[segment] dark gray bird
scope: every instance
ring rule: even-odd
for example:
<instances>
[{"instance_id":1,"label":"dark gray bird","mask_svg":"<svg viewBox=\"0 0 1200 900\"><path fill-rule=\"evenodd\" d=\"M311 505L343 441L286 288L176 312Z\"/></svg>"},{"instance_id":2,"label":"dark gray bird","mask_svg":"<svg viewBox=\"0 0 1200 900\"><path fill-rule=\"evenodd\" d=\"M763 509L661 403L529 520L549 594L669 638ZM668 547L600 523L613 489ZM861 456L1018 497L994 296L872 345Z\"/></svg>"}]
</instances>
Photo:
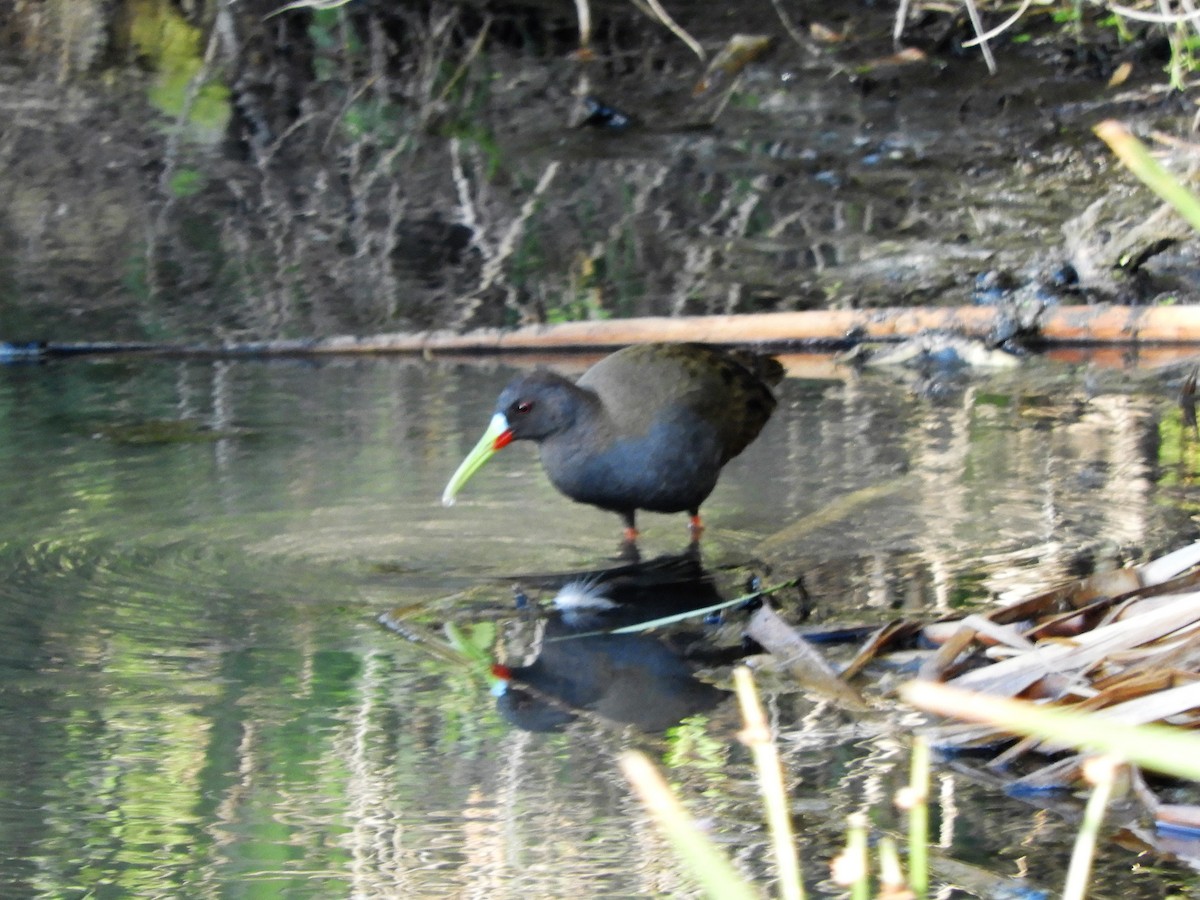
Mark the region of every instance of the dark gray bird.
<instances>
[{"instance_id":1,"label":"dark gray bird","mask_svg":"<svg viewBox=\"0 0 1200 900\"><path fill-rule=\"evenodd\" d=\"M575 382L543 369L521 376L502 390L490 426L447 483L442 502L450 506L461 487L497 451L515 439L537 442L542 464L554 486L567 497L618 513L625 524L627 541L636 540L636 511L688 512L694 536L702 530L698 509L714 488L723 466L753 441L769 419L777 403L771 389L785 373L777 359L747 351L725 350L698 343L653 343L626 347L595 364Z\"/></svg>"}]
</instances>

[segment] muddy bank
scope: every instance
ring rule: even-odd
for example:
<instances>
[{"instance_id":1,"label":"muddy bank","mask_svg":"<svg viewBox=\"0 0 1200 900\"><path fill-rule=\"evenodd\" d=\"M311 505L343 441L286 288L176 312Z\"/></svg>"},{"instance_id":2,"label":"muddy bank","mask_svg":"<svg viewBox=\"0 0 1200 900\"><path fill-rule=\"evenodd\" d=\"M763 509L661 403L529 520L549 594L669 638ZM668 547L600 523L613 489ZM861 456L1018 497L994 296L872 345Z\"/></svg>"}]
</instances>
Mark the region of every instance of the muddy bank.
<instances>
[{"instance_id":1,"label":"muddy bank","mask_svg":"<svg viewBox=\"0 0 1200 900\"><path fill-rule=\"evenodd\" d=\"M0 89L0 179L9 202L0 210L0 340L264 338L525 324L568 319L966 303L1032 295L1053 302L1191 300L1193 260L1185 240L1150 258L1141 273L1114 276L1110 265L1130 250L1117 239L1156 208L1156 202L1114 165L1090 128L1110 115L1184 136L1190 110L1167 89L1158 45L1144 40L1119 49L1101 33L1071 45L1038 19L1022 30L1029 40L997 47L998 75L960 43L970 33L952 19L930 15L910 23L903 42L921 53L911 62L889 61L893 10L836 5L785 21L769 1L740 6L735 17L704 3L672 5L671 12L711 57L737 31L769 36L771 50L697 96L705 66L681 40L624 4L594 8L593 60L580 60L573 8L465 6L387 10L367 4L316 13L301 9L266 18L274 3L196 4L188 13L148 2L75 6L92 17L56 34L52 21L35 34L17 11L0 20L5 78ZM587 96L599 98L630 121L588 118ZM1186 236L1169 223L1137 239L1146 245ZM1133 64L1130 79L1112 88L1107 79L1121 61ZM849 39L819 42L806 29L815 23ZM162 46L138 27L150 9Z\"/></svg>"}]
</instances>

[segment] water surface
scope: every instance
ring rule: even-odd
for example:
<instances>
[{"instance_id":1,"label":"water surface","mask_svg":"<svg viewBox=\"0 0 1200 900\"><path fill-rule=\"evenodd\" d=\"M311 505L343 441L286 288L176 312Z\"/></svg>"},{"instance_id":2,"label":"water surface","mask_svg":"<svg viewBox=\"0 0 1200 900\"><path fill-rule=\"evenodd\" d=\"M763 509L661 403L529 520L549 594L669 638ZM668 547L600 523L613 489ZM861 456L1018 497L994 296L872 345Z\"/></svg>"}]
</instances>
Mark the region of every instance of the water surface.
<instances>
[{"instance_id":1,"label":"water surface","mask_svg":"<svg viewBox=\"0 0 1200 900\"><path fill-rule=\"evenodd\" d=\"M530 447L510 447L472 480L454 509L439 506L441 487L484 426L509 365L376 358L273 361L90 359L0 369L0 757L0 892L9 897L656 896L690 893L666 848L629 796L612 760L628 745L649 749L742 867L759 877L771 871L750 768L729 703L663 739L585 715L561 733L528 733L506 723L478 674L379 624L380 614L406 610L416 635L439 634L443 621L494 628L493 652L519 657L529 625L503 575L601 567L617 548L618 518L562 499L544 479ZM1035 364L1036 373L933 386L890 375L859 377L796 360L769 429L727 472L707 506L704 559L729 597L754 573L769 580L803 572L814 621L868 621L992 602L1096 566L1132 559L1188 540L1196 456L1166 378L1133 378L1062 364ZM848 811L886 803L908 764L904 739L918 720L880 711L855 720L770 681L767 695L789 765L811 882L822 881ZM1032 883L1057 891L1073 813L1048 814L944 771L939 774L940 838L948 854L1006 876L1028 868ZM1161 896L1174 875L1144 871L1131 851L1106 848L1096 896ZM684 548L684 516L644 516L645 555ZM889 488L832 518L771 538L856 491Z\"/></svg>"}]
</instances>

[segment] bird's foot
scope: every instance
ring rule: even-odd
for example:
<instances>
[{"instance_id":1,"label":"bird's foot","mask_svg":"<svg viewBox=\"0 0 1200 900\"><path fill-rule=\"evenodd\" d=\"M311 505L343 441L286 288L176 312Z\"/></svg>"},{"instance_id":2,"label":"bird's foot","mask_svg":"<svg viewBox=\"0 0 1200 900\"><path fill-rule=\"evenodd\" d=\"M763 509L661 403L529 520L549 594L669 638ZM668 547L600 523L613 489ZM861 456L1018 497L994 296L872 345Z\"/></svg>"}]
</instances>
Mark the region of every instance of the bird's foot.
<instances>
[{"instance_id":1,"label":"bird's foot","mask_svg":"<svg viewBox=\"0 0 1200 900\"><path fill-rule=\"evenodd\" d=\"M639 533L637 529L633 527L626 527L623 532L622 542L618 550L618 560L630 563L638 563L641 559L637 543Z\"/></svg>"},{"instance_id":2,"label":"bird's foot","mask_svg":"<svg viewBox=\"0 0 1200 900\"><path fill-rule=\"evenodd\" d=\"M700 516L697 514L689 517L688 529L693 543L698 542L705 529Z\"/></svg>"}]
</instances>

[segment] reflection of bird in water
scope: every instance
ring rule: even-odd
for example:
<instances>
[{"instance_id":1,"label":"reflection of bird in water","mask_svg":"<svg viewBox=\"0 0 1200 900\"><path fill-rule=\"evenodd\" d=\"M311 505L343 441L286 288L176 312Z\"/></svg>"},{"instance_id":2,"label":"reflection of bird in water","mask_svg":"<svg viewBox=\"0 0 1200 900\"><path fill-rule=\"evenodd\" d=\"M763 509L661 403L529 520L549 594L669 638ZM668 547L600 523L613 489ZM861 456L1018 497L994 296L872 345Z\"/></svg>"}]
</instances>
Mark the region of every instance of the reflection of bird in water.
<instances>
[{"instance_id":1,"label":"reflection of bird in water","mask_svg":"<svg viewBox=\"0 0 1200 900\"><path fill-rule=\"evenodd\" d=\"M442 501L449 506L464 483L497 451L515 439L536 441L542 464L553 485L569 498L618 513L625 523L627 542L635 541L637 509L661 512L689 512L694 535L701 530L699 507L714 489L723 466L754 440L777 405L770 387L781 379L785 370L776 360L749 352L726 351L700 344L657 344L632 345L605 358L585 372L576 383L544 369L529 373L509 384L500 395L491 424L446 485Z\"/></svg>"},{"instance_id":2,"label":"reflection of bird in water","mask_svg":"<svg viewBox=\"0 0 1200 900\"><path fill-rule=\"evenodd\" d=\"M632 724L650 732L662 731L690 715L714 708L726 693L694 677L695 665L728 663L745 654L744 647L721 649L696 643L696 634L674 640L643 634L593 634L719 603L723 600L693 555L658 559L640 566L626 566L564 585L555 599L555 609L545 621L537 657L525 666L496 666L492 672L501 679L502 692L497 699L498 709L513 724L530 731L556 731L585 711L618 723Z\"/></svg>"}]
</instances>

